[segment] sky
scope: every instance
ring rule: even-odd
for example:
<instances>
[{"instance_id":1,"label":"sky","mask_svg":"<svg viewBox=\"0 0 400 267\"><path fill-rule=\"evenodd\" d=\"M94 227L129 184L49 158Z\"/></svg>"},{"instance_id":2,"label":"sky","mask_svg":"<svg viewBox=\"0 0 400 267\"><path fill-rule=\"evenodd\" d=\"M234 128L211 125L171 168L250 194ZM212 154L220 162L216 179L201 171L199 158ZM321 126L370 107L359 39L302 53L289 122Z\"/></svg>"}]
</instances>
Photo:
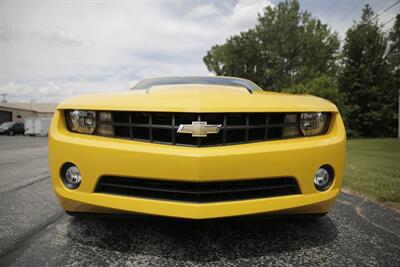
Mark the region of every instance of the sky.
<instances>
[{"instance_id":1,"label":"sky","mask_svg":"<svg viewBox=\"0 0 400 267\"><path fill-rule=\"evenodd\" d=\"M116 0L112 1L36 0L0 0L0 94L7 94L6 98L10 102L58 102L67 97L84 93L124 91L142 79L161 76L194 75L210 75L202 59L212 45L221 44L231 36L255 26L258 14L267 6L274 6L280 1L274 0L169 0ZM355 21L359 20L363 5L369 3L377 14L397 1L395 0L304 0L299 2L302 9L306 9L331 27L343 39L346 31ZM379 22L384 23L400 12L400 3L379 16ZM386 31L393 25L393 21L384 27Z\"/></svg>"}]
</instances>

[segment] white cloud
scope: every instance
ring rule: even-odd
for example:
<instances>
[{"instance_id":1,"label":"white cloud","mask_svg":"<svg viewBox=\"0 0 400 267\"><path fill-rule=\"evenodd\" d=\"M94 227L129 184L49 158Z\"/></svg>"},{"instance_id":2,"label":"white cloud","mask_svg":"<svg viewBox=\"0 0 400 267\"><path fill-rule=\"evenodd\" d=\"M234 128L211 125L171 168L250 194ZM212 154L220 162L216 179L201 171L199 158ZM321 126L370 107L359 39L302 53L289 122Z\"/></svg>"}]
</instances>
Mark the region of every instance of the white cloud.
<instances>
[{"instance_id":1,"label":"white cloud","mask_svg":"<svg viewBox=\"0 0 400 267\"><path fill-rule=\"evenodd\" d=\"M221 43L230 36L254 26L257 20L257 14L271 2L264 0L240 0L221 2L189 2L185 1L164 3L157 1L140 2L132 1L88 2L51 1L35 2L0 2L0 92L8 93L10 101L28 101L33 98L37 101L57 101L68 96L81 93L126 90L132 82L148 77L168 75L208 75L202 59L210 47L217 43Z\"/></svg>"},{"instance_id":2,"label":"white cloud","mask_svg":"<svg viewBox=\"0 0 400 267\"><path fill-rule=\"evenodd\" d=\"M187 13L186 17L191 18L200 18L204 17L213 16L220 14L220 10L217 9L213 3L206 3L208 4L199 5L194 7L191 11Z\"/></svg>"},{"instance_id":3,"label":"white cloud","mask_svg":"<svg viewBox=\"0 0 400 267\"><path fill-rule=\"evenodd\" d=\"M246 28L254 26L257 21L253 18L257 18L258 13L262 14L263 9L268 5L272 5L269 1L266 5L266 1L248 0L240 0L234 8L231 16L225 19L226 21L230 21L234 28Z\"/></svg>"},{"instance_id":4,"label":"white cloud","mask_svg":"<svg viewBox=\"0 0 400 267\"><path fill-rule=\"evenodd\" d=\"M18 39L19 37L19 33L15 30L10 27L8 27L4 25L0 25L0 42L5 42Z\"/></svg>"},{"instance_id":5,"label":"white cloud","mask_svg":"<svg viewBox=\"0 0 400 267\"><path fill-rule=\"evenodd\" d=\"M77 36L73 36L73 32L68 32L68 30L55 27L51 27L53 28L44 29L44 30L40 32L36 32L32 33L33 37L37 37L42 39L46 42L61 44L68 45L80 45L83 43L82 42Z\"/></svg>"}]
</instances>

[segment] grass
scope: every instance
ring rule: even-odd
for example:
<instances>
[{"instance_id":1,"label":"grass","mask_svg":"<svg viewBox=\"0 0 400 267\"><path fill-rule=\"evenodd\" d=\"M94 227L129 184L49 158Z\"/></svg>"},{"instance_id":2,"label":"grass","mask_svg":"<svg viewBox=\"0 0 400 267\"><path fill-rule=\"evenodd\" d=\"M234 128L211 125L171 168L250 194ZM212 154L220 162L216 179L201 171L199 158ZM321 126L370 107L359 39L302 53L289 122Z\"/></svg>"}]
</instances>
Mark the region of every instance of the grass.
<instances>
[{"instance_id":1,"label":"grass","mask_svg":"<svg viewBox=\"0 0 400 267\"><path fill-rule=\"evenodd\" d=\"M356 139L352 140L348 140L348 147L346 168L344 185L354 191L368 195L380 201L394 203L397 207L400 202L400 139Z\"/></svg>"}]
</instances>

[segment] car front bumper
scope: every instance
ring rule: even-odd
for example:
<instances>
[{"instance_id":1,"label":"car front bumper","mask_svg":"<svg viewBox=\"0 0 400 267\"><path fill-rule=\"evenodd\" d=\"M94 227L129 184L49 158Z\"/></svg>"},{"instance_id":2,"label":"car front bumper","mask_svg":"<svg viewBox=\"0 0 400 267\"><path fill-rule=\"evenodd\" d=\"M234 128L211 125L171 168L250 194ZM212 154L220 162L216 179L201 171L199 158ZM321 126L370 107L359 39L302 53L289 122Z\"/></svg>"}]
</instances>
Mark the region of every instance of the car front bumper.
<instances>
[{"instance_id":1,"label":"car front bumper","mask_svg":"<svg viewBox=\"0 0 400 267\"><path fill-rule=\"evenodd\" d=\"M199 219L266 213L325 213L329 211L339 193L343 178L346 146L346 138L343 123L338 113L333 114L330 128L327 134L314 137L306 137L227 146L198 148L157 144L72 133L68 131L61 111L56 111L51 125L49 137L49 158L52 182L57 196L63 208L71 212L107 212L127 213L131 212L184 218ZM104 175L160 179L182 181L211 181L234 180L275 177L295 177L302 194L258 199L207 203L196 203L172 201L99 193L94 193L99 178ZM78 189L72 190L65 187L60 176L60 169L65 162L70 162L79 167L83 181ZM314 174L319 167L327 164L333 168L335 176L332 187L324 192L318 192L313 185Z\"/></svg>"}]
</instances>

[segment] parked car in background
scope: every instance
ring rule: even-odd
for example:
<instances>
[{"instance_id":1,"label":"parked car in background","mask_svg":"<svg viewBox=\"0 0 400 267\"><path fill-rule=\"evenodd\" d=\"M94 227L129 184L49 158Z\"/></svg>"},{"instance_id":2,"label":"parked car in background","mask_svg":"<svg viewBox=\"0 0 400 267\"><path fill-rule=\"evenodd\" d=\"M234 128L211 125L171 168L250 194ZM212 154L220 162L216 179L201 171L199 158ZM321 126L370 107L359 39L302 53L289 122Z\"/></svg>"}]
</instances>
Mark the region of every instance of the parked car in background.
<instances>
[{"instance_id":1,"label":"parked car in background","mask_svg":"<svg viewBox=\"0 0 400 267\"><path fill-rule=\"evenodd\" d=\"M7 134L11 136L15 135L16 134L24 134L24 125L23 123L11 122L6 122L0 125L0 134Z\"/></svg>"},{"instance_id":2,"label":"parked car in background","mask_svg":"<svg viewBox=\"0 0 400 267\"><path fill-rule=\"evenodd\" d=\"M48 134L49 129L51 121L51 118L26 118L24 123L25 127L25 135L34 136L47 136Z\"/></svg>"}]
</instances>

